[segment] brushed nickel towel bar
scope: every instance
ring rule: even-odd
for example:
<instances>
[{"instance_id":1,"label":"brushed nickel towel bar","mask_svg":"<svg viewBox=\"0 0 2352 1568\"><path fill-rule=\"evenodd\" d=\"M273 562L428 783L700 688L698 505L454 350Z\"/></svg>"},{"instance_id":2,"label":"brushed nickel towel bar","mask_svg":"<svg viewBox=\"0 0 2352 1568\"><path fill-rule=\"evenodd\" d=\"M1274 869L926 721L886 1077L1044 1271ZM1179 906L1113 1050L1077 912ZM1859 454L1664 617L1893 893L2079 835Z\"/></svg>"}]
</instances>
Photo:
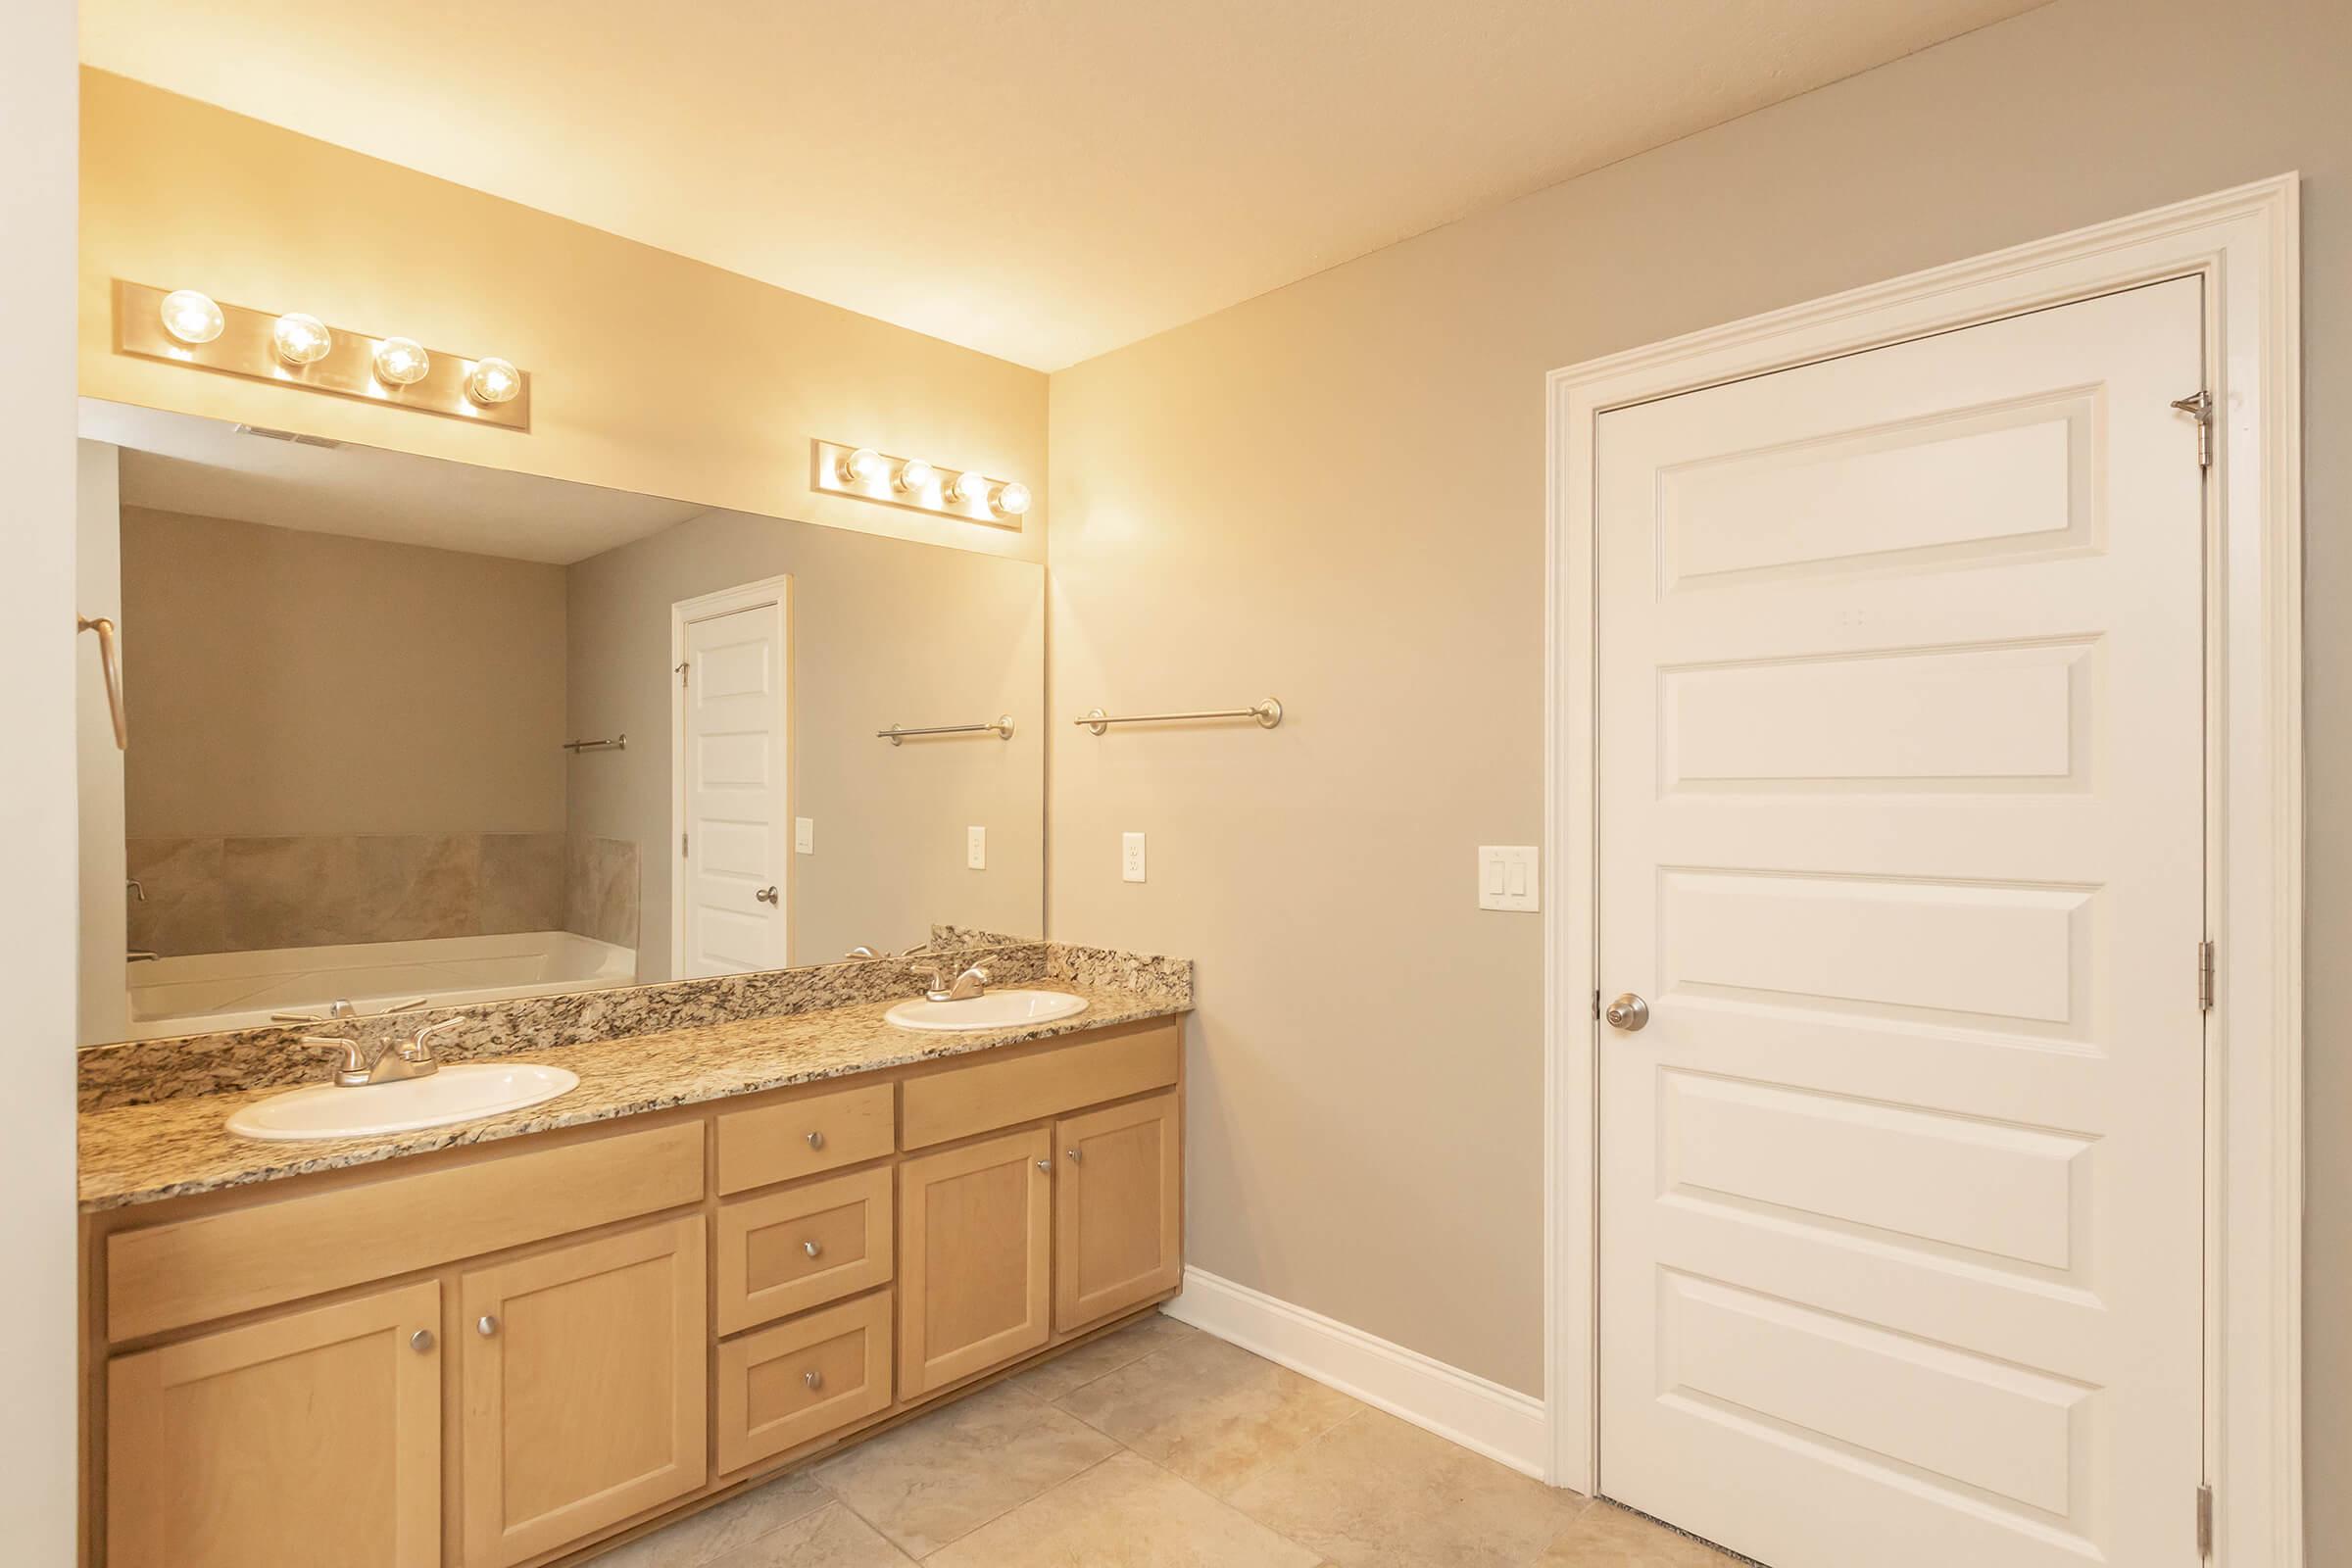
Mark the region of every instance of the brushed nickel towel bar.
<instances>
[{"instance_id":1,"label":"brushed nickel towel bar","mask_svg":"<svg viewBox=\"0 0 2352 1568\"><path fill-rule=\"evenodd\" d=\"M1277 699L1269 698L1251 707L1229 710L1132 715L1108 715L1099 707L1072 722L1087 727L1098 736L1104 733L1110 724L1145 723L1251 717L1262 727L1269 729L1279 726L1283 716L1282 705Z\"/></svg>"},{"instance_id":2,"label":"brushed nickel towel bar","mask_svg":"<svg viewBox=\"0 0 2352 1568\"><path fill-rule=\"evenodd\" d=\"M121 659L114 620L107 617L88 617L76 614L77 631L93 631L97 633L102 671L111 713L114 737L119 751L126 750L127 729Z\"/></svg>"},{"instance_id":3,"label":"brushed nickel towel bar","mask_svg":"<svg viewBox=\"0 0 2352 1568\"><path fill-rule=\"evenodd\" d=\"M584 752L597 751L626 751L626 736L624 732L616 738L567 741L562 744L564 749L576 755Z\"/></svg>"},{"instance_id":4,"label":"brushed nickel towel bar","mask_svg":"<svg viewBox=\"0 0 2352 1568\"><path fill-rule=\"evenodd\" d=\"M974 733L994 733L1001 739L1009 740L1014 732L1014 721L1008 713L992 722L919 727L905 727L894 723L890 728L874 732L876 738L886 738L894 747L902 744L906 737L915 737Z\"/></svg>"}]
</instances>

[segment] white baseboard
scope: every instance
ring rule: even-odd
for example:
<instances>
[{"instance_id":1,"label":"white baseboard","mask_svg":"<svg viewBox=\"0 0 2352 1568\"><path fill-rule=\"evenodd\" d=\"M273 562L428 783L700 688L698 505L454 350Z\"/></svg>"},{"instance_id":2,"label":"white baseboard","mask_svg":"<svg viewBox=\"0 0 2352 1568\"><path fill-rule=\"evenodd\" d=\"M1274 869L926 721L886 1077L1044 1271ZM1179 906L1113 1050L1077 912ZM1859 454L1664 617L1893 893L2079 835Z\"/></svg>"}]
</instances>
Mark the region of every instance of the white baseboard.
<instances>
[{"instance_id":1,"label":"white baseboard","mask_svg":"<svg viewBox=\"0 0 2352 1568\"><path fill-rule=\"evenodd\" d=\"M1314 1312L1196 1268L1186 1268L1183 1293L1162 1308L1167 1314L1533 1477L1547 1480L1551 1446L1543 1399L1501 1386Z\"/></svg>"}]
</instances>

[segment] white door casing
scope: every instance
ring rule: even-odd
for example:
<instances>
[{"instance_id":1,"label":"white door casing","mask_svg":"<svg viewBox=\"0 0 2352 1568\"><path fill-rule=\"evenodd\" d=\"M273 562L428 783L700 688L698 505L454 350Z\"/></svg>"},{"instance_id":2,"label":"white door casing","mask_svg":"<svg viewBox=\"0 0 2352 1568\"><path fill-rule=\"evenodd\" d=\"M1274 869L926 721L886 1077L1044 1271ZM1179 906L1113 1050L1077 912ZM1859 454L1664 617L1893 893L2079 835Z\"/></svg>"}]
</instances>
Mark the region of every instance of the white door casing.
<instances>
[{"instance_id":1,"label":"white door casing","mask_svg":"<svg viewBox=\"0 0 2352 1568\"><path fill-rule=\"evenodd\" d=\"M1596 795L1595 443L1604 416L1659 399L2180 277L2203 284L2205 383L2218 403L2206 517L2204 879L2219 955L2197 1139L2203 1149L2202 1455L2212 1493L2214 1561L2250 1568L2296 1568L2303 1560L2300 1497L2300 1217L2301 1105L2300 479L2295 176L2286 175L1553 372L1547 593L1546 1151L1547 1408L1558 1481L1588 1490L1599 1483L1601 1363L1615 1351L1599 1341L1597 1148L1606 1148L1600 1102L1595 859L1605 843ZM2194 1493L2157 1499L2165 1562L2194 1538ZM1724 758L1690 749L1672 762L1700 789ZM1684 682L1696 713L1713 712L1740 733L1722 699ZM1842 669L1846 701L1868 701L1870 680ZM1945 752L1908 755L1908 768L1950 762ZM1734 1156L1748 1147L1732 1136L1714 1152ZM1865 1102L1850 1125L1889 1107ZM1964 555L1963 540L1927 547ZM1820 725L1790 733L1818 742Z\"/></svg>"},{"instance_id":2,"label":"white door casing","mask_svg":"<svg viewBox=\"0 0 2352 1568\"><path fill-rule=\"evenodd\" d=\"M789 964L791 858L789 578L779 578L673 607L673 694L677 716L673 731L673 814L676 834L669 847L679 869L673 881L673 976L686 978L778 968Z\"/></svg>"},{"instance_id":3,"label":"white door casing","mask_svg":"<svg viewBox=\"0 0 2352 1568\"><path fill-rule=\"evenodd\" d=\"M1835 1568L2118 1563L2191 1568L2198 1556L2181 1512L2201 1479L2202 1019L2194 964L2202 933L2202 484L2195 422L2168 406L2203 386L2201 281L2189 277L1606 413L1596 442L1601 990L1646 997L1649 1025L1600 1043L1601 1478L1605 1494L1764 1560Z\"/></svg>"}]
</instances>

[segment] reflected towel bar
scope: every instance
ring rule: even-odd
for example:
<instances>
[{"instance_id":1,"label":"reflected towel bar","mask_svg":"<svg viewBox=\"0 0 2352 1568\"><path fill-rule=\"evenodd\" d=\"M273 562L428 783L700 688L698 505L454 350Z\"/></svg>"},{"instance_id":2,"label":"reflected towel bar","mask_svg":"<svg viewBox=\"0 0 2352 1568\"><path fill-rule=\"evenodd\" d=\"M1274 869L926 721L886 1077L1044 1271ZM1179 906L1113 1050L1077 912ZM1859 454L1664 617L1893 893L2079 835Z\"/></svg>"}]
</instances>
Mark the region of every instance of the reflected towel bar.
<instances>
[{"instance_id":1,"label":"reflected towel bar","mask_svg":"<svg viewBox=\"0 0 2352 1568\"><path fill-rule=\"evenodd\" d=\"M626 751L626 737L625 733L612 739L575 740L563 743L563 749L575 754L592 751Z\"/></svg>"},{"instance_id":2,"label":"reflected towel bar","mask_svg":"<svg viewBox=\"0 0 2352 1568\"><path fill-rule=\"evenodd\" d=\"M1110 724L1146 723L1250 717L1266 729L1277 727L1283 719L1283 707L1277 699L1269 698L1252 707L1231 710L1113 716L1097 708L1072 722L1087 727L1096 735L1102 735Z\"/></svg>"},{"instance_id":3,"label":"reflected towel bar","mask_svg":"<svg viewBox=\"0 0 2352 1568\"><path fill-rule=\"evenodd\" d=\"M1007 741L1014 733L1014 721L1008 713L992 722L906 728L894 723L890 728L874 732L876 738L888 739L894 747L902 744L905 738L911 737L976 733L993 733Z\"/></svg>"}]
</instances>

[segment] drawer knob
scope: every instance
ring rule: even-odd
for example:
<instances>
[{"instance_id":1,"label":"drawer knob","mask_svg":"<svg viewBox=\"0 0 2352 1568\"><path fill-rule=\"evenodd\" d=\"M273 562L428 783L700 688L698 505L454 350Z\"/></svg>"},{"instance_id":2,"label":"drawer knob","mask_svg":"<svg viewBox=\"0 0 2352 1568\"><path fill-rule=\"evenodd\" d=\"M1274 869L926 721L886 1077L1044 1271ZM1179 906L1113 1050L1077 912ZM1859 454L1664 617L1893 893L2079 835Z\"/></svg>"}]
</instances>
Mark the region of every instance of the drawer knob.
<instances>
[{"instance_id":1,"label":"drawer knob","mask_svg":"<svg viewBox=\"0 0 2352 1568\"><path fill-rule=\"evenodd\" d=\"M821 1390L823 1383L823 1378L821 1372L816 1370L809 1370L804 1374L804 1384L811 1391Z\"/></svg>"},{"instance_id":2,"label":"drawer knob","mask_svg":"<svg viewBox=\"0 0 2352 1568\"><path fill-rule=\"evenodd\" d=\"M807 1255L812 1259L821 1255L822 1250L821 1243L815 1240L808 1240L804 1243L804 1250Z\"/></svg>"},{"instance_id":3,"label":"drawer knob","mask_svg":"<svg viewBox=\"0 0 2352 1568\"><path fill-rule=\"evenodd\" d=\"M1042 1172L1050 1172L1052 1168L1052 1162L1049 1156L1036 1160L1036 1167Z\"/></svg>"},{"instance_id":4,"label":"drawer knob","mask_svg":"<svg viewBox=\"0 0 2352 1568\"><path fill-rule=\"evenodd\" d=\"M1083 1163L1083 1156L1081 1151L1075 1147L1065 1151L1065 1155L1073 1163Z\"/></svg>"},{"instance_id":5,"label":"drawer knob","mask_svg":"<svg viewBox=\"0 0 2352 1568\"><path fill-rule=\"evenodd\" d=\"M810 1131L806 1136L808 1147L813 1151L821 1151L825 1146L825 1137L821 1131Z\"/></svg>"},{"instance_id":6,"label":"drawer knob","mask_svg":"<svg viewBox=\"0 0 2352 1568\"><path fill-rule=\"evenodd\" d=\"M428 1352L433 1349L436 1342L434 1334L428 1329L419 1329L413 1334L410 1341L413 1348L419 1352Z\"/></svg>"},{"instance_id":7,"label":"drawer knob","mask_svg":"<svg viewBox=\"0 0 2352 1568\"><path fill-rule=\"evenodd\" d=\"M485 1338L493 1337L498 1333L499 1322L495 1315L484 1314L477 1319L476 1328L479 1335Z\"/></svg>"}]
</instances>

